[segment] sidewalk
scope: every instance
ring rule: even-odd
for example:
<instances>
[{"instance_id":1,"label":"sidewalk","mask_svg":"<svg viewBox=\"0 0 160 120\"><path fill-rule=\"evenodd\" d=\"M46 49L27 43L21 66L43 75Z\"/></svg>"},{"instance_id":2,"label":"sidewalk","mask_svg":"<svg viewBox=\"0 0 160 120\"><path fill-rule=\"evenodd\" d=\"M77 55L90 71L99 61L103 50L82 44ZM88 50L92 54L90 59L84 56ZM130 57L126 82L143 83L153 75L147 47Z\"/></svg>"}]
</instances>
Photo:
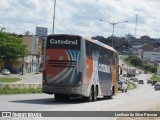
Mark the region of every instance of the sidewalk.
<instances>
[{"instance_id":1,"label":"sidewalk","mask_svg":"<svg viewBox=\"0 0 160 120\"><path fill-rule=\"evenodd\" d=\"M10 83L8 83L0 82L0 88L2 88L6 86L8 86L12 88L34 88L41 87L42 85L42 73L37 74L35 73L27 73L23 75L19 74L11 74L10 76L2 75L0 73L0 77L7 77L16 78L20 78L21 80L16 82Z\"/></svg>"},{"instance_id":2,"label":"sidewalk","mask_svg":"<svg viewBox=\"0 0 160 120\"><path fill-rule=\"evenodd\" d=\"M21 84L30 83L37 83L41 84L42 82L42 73L37 74L35 73L27 73L23 75L19 74L11 74L10 76L2 75L0 73L0 77L7 77L16 78L20 78L21 80L17 82L13 82L16 83L23 83Z\"/></svg>"}]
</instances>

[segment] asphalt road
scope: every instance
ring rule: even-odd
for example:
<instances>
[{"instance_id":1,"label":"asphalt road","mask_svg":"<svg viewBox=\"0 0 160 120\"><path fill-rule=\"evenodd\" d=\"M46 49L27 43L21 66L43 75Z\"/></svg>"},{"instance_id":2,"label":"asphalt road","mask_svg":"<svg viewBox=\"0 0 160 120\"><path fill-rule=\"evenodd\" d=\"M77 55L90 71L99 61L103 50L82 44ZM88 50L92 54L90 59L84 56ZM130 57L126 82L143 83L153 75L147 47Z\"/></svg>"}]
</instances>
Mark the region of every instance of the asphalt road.
<instances>
[{"instance_id":1,"label":"asphalt road","mask_svg":"<svg viewBox=\"0 0 160 120\"><path fill-rule=\"evenodd\" d=\"M98 98L98 101L94 102L82 102L80 98L72 99L68 102L56 102L54 99L54 95L40 94L30 94L10 95L0 95L0 111L136 111L147 110L154 107L159 106L160 106L160 101L159 103L160 97L160 91L155 91L151 85L147 83L147 79L151 76L147 74L140 74L137 78L142 79L146 82L142 85L140 85L136 83L137 84L137 88L133 90L128 90L128 92L127 93L123 93L119 92L118 95L113 97L113 99L108 99ZM100 118L103 119L105 118Z\"/></svg>"}]
</instances>

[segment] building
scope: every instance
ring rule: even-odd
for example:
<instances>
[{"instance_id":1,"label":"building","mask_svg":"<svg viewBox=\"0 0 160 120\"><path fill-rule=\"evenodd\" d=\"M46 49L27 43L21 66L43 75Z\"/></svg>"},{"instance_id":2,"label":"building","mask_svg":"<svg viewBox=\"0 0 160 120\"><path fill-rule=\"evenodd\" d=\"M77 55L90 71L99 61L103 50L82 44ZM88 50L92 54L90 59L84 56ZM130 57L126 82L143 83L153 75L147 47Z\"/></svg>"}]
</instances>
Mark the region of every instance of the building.
<instances>
[{"instance_id":1,"label":"building","mask_svg":"<svg viewBox=\"0 0 160 120\"><path fill-rule=\"evenodd\" d=\"M41 65L42 61L42 57L44 46L45 37L41 37L33 35L31 36L24 36L23 39L23 43L27 44L28 48L29 54L28 56L24 58L24 72L31 73L29 72L34 72L38 73L39 72L39 68Z\"/></svg>"},{"instance_id":2,"label":"building","mask_svg":"<svg viewBox=\"0 0 160 120\"><path fill-rule=\"evenodd\" d=\"M24 73L27 72L27 73L32 72L36 72L37 68L38 56L38 38L37 36L29 35L27 36L23 36L23 43L26 44L29 52L29 54L26 58L25 56L23 63L24 61L24 68L23 66Z\"/></svg>"},{"instance_id":3,"label":"building","mask_svg":"<svg viewBox=\"0 0 160 120\"><path fill-rule=\"evenodd\" d=\"M144 42L148 42L150 39L150 37L146 35L147 36L141 36L140 40Z\"/></svg>"},{"instance_id":4,"label":"building","mask_svg":"<svg viewBox=\"0 0 160 120\"><path fill-rule=\"evenodd\" d=\"M160 52L147 51L143 51L143 57L142 57L144 61L149 61L156 62L160 62Z\"/></svg>"},{"instance_id":5,"label":"building","mask_svg":"<svg viewBox=\"0 0 160 120\"><path fill-rule=\"evenodd\" d=\"M27 45L28 52L29 52L28 56L27 56L23 58L19 58L16 63L15 61L14 64L12 66L12 73L20 74L21 72L22 74L29 73L33 73L31 72L37 73L39 70L40 64L41 66L42 58L42 54L43 54L42 50L43 46L42 44L44 44L44 39L37 37L39 36L31 35L24 35L22 39L22 42Z\"/></svg>"},{"instance_id":6,"label":"building","mask_svg":"<svg viewBox=\"0 0 160 120\"><path fill-rule=\"evenodd\" d=\"M144 44L143 46L143 50L146 51L153 51L154 50L154 46L150 44Z\"/></svg>"}]
</instances>

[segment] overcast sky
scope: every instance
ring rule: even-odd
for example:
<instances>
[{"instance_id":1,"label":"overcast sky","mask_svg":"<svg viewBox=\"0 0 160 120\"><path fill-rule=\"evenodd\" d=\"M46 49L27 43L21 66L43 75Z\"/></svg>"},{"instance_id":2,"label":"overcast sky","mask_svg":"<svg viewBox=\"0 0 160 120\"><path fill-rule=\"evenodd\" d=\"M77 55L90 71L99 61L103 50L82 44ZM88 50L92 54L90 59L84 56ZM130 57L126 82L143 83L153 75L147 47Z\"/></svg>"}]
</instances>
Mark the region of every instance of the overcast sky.
<instances>
[{"instance_id":1,"label":"overcast sky","mask_svg":"<svg viewBox=\"0 0 160 120\"><path fill-rule=\"evenodd\" d=\"M115 29L114 34L117 36L124 36L129 33L130 33L138 38L143 35L147 35L153 38L160 38L160 0L56 0L56 13L55 18L56 16L55 25L55 34L74 34L83 35L89 37L100 35L100 36L109 37L112 33L113 29L113 25L112 25L107 22L115 23L119 22L128 21L128 22L116 24L114 27ZM48 34L52 34L53 24L54 4L54 0L0 0L0 28L4 27L7 32L15 33L19 34L23 34L27 31L30 31L31 34L35 34L36 27L48 27ZM136 14L137 16L137 28L136 26ZM136 27L137 30L135 35L135 32ZM106 21L104 22L98 20L100 20Z\"/></svg>"}]
</instances>

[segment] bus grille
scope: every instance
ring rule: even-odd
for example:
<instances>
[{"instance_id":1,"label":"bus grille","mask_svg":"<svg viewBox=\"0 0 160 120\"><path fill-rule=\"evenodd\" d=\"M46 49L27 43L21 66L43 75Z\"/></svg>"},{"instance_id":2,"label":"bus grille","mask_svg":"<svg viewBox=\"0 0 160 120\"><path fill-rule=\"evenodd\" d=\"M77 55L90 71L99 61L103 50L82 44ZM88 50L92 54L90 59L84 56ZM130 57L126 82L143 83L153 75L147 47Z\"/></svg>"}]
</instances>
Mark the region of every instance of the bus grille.
<instances>
[{"instance_id":1,"label":"bus grille","mask_svg":"<svg viewBox=\"0 0 160 120\"><path fill-rule=\"evenodd\" d=\"M76 61L72 61L58 60L48 60L48 62L49 66L54 67L75 67L77 63Z\"/></svg>"}]
</instances>

